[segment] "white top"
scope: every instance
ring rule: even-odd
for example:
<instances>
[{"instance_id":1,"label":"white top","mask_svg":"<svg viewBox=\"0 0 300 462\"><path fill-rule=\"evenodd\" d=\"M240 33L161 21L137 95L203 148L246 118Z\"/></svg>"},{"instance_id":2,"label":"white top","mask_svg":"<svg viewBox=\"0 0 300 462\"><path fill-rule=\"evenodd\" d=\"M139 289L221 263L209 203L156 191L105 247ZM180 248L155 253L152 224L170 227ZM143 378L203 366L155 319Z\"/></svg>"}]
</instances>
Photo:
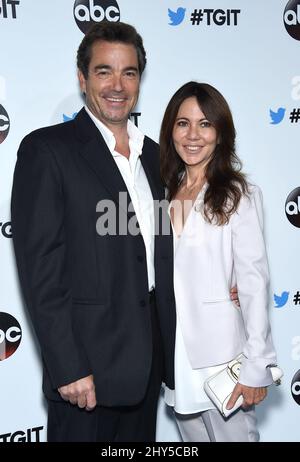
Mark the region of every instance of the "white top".
<instances>
[{"instance_id":1,"label":"white top","mask_svg":"<svg viewBox=\"0 0 300 462\"><path fill-rule=\"evenodd\" d=\"M206 394L203 387L204 382L206 379L225 367L225 365L216 366L198 369L192 369L190 362L187 355L178 318L177 317L176 337L175 360L175 390L171 390L165 386L164 394L164 398L167 405L173 406L175 411L180 414L191 414L201 412L210 409L215 409L215 407Z\"/></svg>"},{"instance_id":2,"label":"white top","mask_svg":"<svg viewBox=\"0 0 300 462\"><path fill-rule=\"evenodd\" d=\"M128 119L127 129L129 140L130 155L128 159L123 155L115 151L116 141L113 133L100 121L91 112L86 105L85 109L101 133L107 145L122 176L128 190L144 242L146 251L148 281L149 291L155 287L154 256L154 237L155 233L154 210L153 198L147 178L140 159L142 152L144 136L140 130ZM132 210L129 203L129 210Z\"/></svg>"},{"instance_id":3,"label":"white top","mask_svg":"<svg viewBox=\"0 0 300 462\"><path fill-rule=\"evenodd\" d=\"M175 411L180 414L192 414L215 408L214 404L209 399L204 390L203 385L205 380L212 375L225 367L224 365L195 369L193 369L189 360L187 354L183 339L179 318L177 315L175 351L175 390L171 390L165 386L165 390L164 398L167 405L173 406ZM176 264L176 250L181 237L178 237L172 224L173 233L174 251L174 279L178 277ZM195 208L199 202L200 191L190 212L191 213L196 213ZM189 261L190 267L194 269L197 265L197 261ZM176 286L175 293L176 295Z\"/></svg>"}]
</instances>

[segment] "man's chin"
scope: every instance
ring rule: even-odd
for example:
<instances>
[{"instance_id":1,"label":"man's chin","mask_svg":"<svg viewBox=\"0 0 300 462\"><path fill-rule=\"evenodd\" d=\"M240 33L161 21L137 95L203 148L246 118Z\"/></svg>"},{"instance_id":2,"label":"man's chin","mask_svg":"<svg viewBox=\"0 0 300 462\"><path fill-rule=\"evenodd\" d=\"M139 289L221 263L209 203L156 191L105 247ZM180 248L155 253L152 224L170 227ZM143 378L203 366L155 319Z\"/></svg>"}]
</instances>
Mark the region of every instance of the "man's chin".
<instances>
[{"instance_id":1,"label":"man's chin","mask_svg":"<svg viewBox=\"0 0 300 462\"><path fill-rule=\"evenodd\" d=\"M107 123L120 125L123 124L127 123L128 119L130 115L130 113L129 113L125 115L123 113L122 117L121 115L111 115L107 117L106 118Z\"/></svg>"}]
</instances>

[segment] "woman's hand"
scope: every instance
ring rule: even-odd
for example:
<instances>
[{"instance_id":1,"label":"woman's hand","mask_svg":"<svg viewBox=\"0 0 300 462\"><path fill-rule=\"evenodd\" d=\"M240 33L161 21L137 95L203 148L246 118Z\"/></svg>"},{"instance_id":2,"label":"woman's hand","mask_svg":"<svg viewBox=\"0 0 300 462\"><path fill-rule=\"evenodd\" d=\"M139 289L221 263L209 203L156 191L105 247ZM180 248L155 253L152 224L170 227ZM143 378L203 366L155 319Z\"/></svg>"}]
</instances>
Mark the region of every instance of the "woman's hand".
<instances>
[{"instance_id":1,"label":"woman's hand","mask_svg":"<svg viewBox=\"0 0 300 462\"><path fill-rule=\"evenodd\" d=\"M233 391L230 399L227 404L226 409L231 409L235 404L239 396L243 395L243 402L242 407L245 409L255 404L259 404L267 395L267 387L251 387L237 383Z\"/></svg>"}]
</instances>

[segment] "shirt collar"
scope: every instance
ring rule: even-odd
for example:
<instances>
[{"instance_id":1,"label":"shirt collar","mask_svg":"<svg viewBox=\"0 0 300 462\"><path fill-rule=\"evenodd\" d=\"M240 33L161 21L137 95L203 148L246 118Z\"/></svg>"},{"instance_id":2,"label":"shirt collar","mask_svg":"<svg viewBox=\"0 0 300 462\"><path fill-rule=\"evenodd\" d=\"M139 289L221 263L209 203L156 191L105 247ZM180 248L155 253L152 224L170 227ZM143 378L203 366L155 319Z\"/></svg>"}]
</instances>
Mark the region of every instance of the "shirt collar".
<instances>
[{"instance_id":1,"label":"shirt collar","mask_svg":"<svg viewBox=\"0 0 300 462\"><path fill-rule=\"evenodd\" d=\"M129 141L130 153L136 153L139 157L142 153L142 151L144 140L144 135L135 125L135 124L128 119L127 126L127 132L129 137ZM114 135L110 129L105 125L97 118L95 116L85 104L85 109L99 130L105 141L109 149L113 156L117 156L119 155L115 150L116 145L116 141Z\"/></svg>"}]
</instances>

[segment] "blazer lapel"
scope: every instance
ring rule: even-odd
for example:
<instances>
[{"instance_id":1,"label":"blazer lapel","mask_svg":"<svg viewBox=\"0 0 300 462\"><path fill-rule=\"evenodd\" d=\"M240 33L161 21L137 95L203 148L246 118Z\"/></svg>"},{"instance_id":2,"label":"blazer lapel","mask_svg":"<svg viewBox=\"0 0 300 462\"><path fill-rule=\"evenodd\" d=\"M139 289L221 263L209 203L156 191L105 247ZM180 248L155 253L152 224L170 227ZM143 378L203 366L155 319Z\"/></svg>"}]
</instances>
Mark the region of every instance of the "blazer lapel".
<instances>
[{"instance_id":1,"label":"blazer lapel","mask_svg":"<svg viewBox=\"0 0 300 462\"><path fill-rule=\"evenodd\" d=\"M119 202L119 193L123 192L127 193L127 205L130 201L130 197L126 185L120 172L100 132L84 109L82 109L75 118L76 132L81 141L82 145L80 153L89 165L91 169L95 172L102 184L112 197L114 201L118 204L128 213L128 211Z\"/></svg>"},{"instance_id":2,"label":"blazer lapel","mask_svg":"<svg viewBox=\"0 0 300 462\"><path fill-rule=\"evenodd\" d=\"M153 151L153 143L149 144L146 136L145 138L143 152L140 158L149 183L154 201L158 201L154 205L154 217L156 221L155 226L155 248L154 259L155 267L160 264L161 254L168 255L173 255L173 243L171 223L168 214L168 207L166 206L164 189L159 172L159 161L157 152ZM158 207L155 211L155 206L160 207L159 201L164 201L160 213L158 213Z\"/></svg>"},{"instance_id":3,"label":"blazer lapel","mask_svg":"<svg viewBox=\"0 0 300 462\"><path fill-rule=\"evenodd\" d=\"M145 137L144 145L143 149L142 154L140 157L141 162L147 178L152 193L153 199L154 200L160 200L161 198L159 192L159 185L156 183L161 180L158 177L158 181L155 175L155 166L153 163L154 159L153 158L153 150L150 149L148 144L147 142L147 138Z\"/></svg>"},{"instance_id":4,"label":"blazer lapel","mask_svg":"<svg viewBox=\"0 0 300 462\"><path fill-rule=\"evenodd\" d=\"M127 205L131 201L130 196L122 176L101 134L83 107L74 120L77 135L81 143L80 153L98 177L101 182L116 203L131 216L119 201L119 192L127 192ZM147 136L145 139L142 154L140 157L152 194L154 200L159 200L162 198L159 192L160 186L160 180L159 175L155 174L155 160L153 154L153 149L147 141Z\"/></svg>"}]
</instances>

